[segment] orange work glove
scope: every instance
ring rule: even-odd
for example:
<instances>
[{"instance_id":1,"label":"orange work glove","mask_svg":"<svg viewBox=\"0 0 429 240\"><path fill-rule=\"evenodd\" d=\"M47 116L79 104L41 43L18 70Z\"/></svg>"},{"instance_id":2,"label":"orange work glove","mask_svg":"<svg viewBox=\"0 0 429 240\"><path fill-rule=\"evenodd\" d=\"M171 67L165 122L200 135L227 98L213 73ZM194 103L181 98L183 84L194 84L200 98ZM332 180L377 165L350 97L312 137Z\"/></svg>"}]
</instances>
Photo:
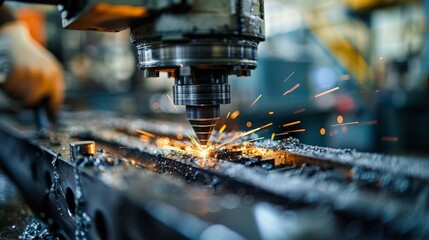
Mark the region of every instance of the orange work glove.
<instances>
[{"instance_id":1,"label":"orange work glove","mask_svg":"<svg viewBox=\"0 0 429 240\"><path fill-rule=\"evenodd\" d=\"M46 99L48 114L51 118L54 118L62 103L64 98L64 83L62 67L55 57L42 46L31 38L25 23L15 21L6 24L0 27L0 57L9 59L9 72L2 76L6 76L3 83L1 85L4 91L11 97L22 101L25 107L36 107Z\"/></svg>"}]
</instances>

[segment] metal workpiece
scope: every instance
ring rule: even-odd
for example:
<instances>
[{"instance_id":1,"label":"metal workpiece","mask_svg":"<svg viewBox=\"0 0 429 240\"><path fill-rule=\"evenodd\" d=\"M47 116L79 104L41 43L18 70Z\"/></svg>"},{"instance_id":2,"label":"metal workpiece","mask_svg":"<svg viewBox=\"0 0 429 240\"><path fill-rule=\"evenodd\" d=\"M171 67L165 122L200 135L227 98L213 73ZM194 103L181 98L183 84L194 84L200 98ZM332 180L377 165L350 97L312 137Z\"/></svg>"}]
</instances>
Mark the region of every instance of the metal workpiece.
<instances>
[{"instance_id":1,"label":"metal workpiece","mask_svg":"<svg viewBox=\"0 0 429 240\"><path fill-rule=\"evenodd\" d=\"M5 140L4 147L0 149L0 164L18 185L32 208L47 222L54 233L73 239L78 233L90 239L158 239L162 238L187 239L209 239L221 235L228 239L300 239L305 238L328 239L427 239L429 216L428 162L423 160L363 153L347 149L332 149L305 145L292 138L280 141L265 141L212 149L207 155L201 156L199 150L188 149L189 145L174 141L172 136L166 137L169 131L168 127L177 128L176 124L115 117L96 113L69 115L62 121L63 130L56 133L61 145L53 145L46 139L33 139L34 135L19 131L19 125L0 126L0 138ZM67 145L90 138L97 143L97 149L92 157L94 161L82 161L78 164L72 161ZM138 129L152 133L153 137L149 140L142 141L136 133ZM214 132L217 140L220 133Z\"/></svg>"}]
</instances>

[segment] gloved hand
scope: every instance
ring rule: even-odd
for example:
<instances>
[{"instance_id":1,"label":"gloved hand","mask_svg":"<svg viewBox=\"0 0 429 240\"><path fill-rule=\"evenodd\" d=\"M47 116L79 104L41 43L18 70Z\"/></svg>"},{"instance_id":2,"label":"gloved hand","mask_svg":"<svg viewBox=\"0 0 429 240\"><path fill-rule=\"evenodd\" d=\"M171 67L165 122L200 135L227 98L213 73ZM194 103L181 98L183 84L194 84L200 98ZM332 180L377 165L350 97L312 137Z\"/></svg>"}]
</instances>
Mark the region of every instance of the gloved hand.
<instances>
[{"instance_id":1,"label":"gloved hand","mask_svg":"<svg viewBox=\"0 0 429 240\"><path fill-rule=\"evenodd\" d=\"M25 24L17 21L6 24L0 27L0 58L9 59L10 64L3 64L3 69L9 69L6 80L2 85L3 90L10 96L21 101L27 107L35 107L43 103L41 102L47 100L47 105L48 115L52 118L54 118L62 103L64 98L64 88L63 71L60 64L53 55L31 37ZM9 65L11 67L4 67Z\"/></svg>"}]
</instances>

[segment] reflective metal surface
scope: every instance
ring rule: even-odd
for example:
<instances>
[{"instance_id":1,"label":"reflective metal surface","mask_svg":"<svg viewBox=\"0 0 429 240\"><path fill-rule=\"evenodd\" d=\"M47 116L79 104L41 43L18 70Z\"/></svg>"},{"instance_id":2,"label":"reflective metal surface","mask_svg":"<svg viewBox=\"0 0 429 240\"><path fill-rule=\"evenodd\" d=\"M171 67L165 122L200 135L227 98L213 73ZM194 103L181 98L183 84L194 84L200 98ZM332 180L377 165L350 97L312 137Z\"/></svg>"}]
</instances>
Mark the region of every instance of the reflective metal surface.
<instances>
[{"instance_id":1,"label":"reflective metal surface","mask_svg":"<svg viewBox=\"0 0 429 240\"><path fill-rule=\"evenodd\" d=\"M219 39L213 38L194 39L186 42L164 43L143 43L135 42L138 52L139 62L138 66L142 69L148 69L153 68L161 70L163 68L175 68L192 65L209 65L205 67L213 67L242 66L251 69L255 68L257 64L257 42L247 40L231 39L219 37Z\"/></svg>"}]
</instances>

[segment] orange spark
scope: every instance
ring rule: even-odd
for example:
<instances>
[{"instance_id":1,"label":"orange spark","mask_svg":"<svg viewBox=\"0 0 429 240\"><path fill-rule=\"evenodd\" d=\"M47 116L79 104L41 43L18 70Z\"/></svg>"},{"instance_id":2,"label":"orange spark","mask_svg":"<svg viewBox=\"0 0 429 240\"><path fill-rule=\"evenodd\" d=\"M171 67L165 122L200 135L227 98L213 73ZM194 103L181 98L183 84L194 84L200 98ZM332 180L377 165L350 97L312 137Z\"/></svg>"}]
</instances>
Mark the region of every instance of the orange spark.
<instances>
[{"instance_id":1,"label":"orange spark","mask_svg":"<svg viewBox=\"0 0 429 240\"><path fill-rule=\"evenodd\" d=\"M267 114L272 115L275 113L272 111L271 111Z\"/></svg>"},{"instance_id":2,"label":"orange spark","mask_svg":"<svg viewBox=\"0 0 429 240\"><path fill-rule=\"evenodd\" d=\"M197 140L196 140L187 133L186 134L187 136L196 147L200 150L202 149L200 144L199 144Z\"/></svg>"},{"instance_id":3,"label":"orange spark","mask_svg":"<svg viewBox=\"0 0 429 240\"><path fill-rule=\"evenodd\" d=\"M294 125L299 124L302 122L300 121L294 121L296 122L292 122L285 124L281 125L284 127L290 126Z\"/></svg>"},{"instance_id":4,"label":"orange spark","mask_svg":"<svg viewBox=\"0 0 429 240\"><path fill-rule=\"evenodd\" d=\"M331 125L331 127L344 126L350 125L359 124L359 122L351 122L347 123L344 123Z\"/></svg>"},{"instance_id":5,"label":"orange spark","mask_svg":"<svg viewBox=\"0 0 429 240\"><path fill-rule=\"evenodd\" d=\"M240 112L241 111L238 110L234 111L231 115L231 119L233 120L239 116Z\"/></svg>"},{"instance_id":6,"label":"orange spark","mask_svg":"<svg viewBox=\"0 0 429 240\"><path fill-rule=\"evenodd\" d=\"M226 117L226 119L228 119L230 115L230 113L229 111Z\"/></svg>"},{"instance_id":7,"label":"orange spark","mask_svg":"<svg viewBox=\"0 0 429 240\"><path fill-rule=\"evenodd\" d=\"M320 131L320 133L322 136L326 134L326 132L325 128L321 128Z\"/></svg>"},{"instance_id":8,"label":"orange spark","mask_svg":"<svg viewBox=\"0 0 429 240\"><path fill-rule=\"evenodd\" d=\"M273 141L276 135L275 133L272 133L271 137L271 141Z\"/></svg>"},{"instance_id":9,"label":"orange spark","mask_svg":"<svg viewBox=\"0 0 429 240\"><path fill-rule=\"evenodd\" d=\"M296 129L298 130L293 130L289 131L289 133L300 132L305 132L305 129Z\"/></svg>"},{"instance_id":10,"label":"orange spark","mask_svg":"<svg viewBox=\"0 0 429 240\"><path fill-rule=\"evenodd\" d=\"M340 89L339 87L334 87L336 88L333 88L329 90L323 92L316 95L315 94L315 98L317 98L330 93L336 91Z\"/></svg>"},{"instance_id":11,"label":"orange spark","mask_svg":"<svg viewBox=\"0 0 429 240\"><path fill-rule=\"evenodd\" d=\"M337 116L337 121L339 124L343 123L343 117L340 115Z\"/></svg>"},{"instance_id":12,"label":"orange spark","mask_svg":"<svg viewBox=\"0 0 429 240\"><path fill-rule=\"evenodd\" d=\"M252 125L252 122L248 121L246 124L246 125L249 129Z\"/></svg>"},{"instance_id":13,"label":"orange spark","mask_svg":"<svg viewBox=\"0 0 429 240\"><path fill-rule=\"evenodd\" d=\"M145 135L141 135L139 138L139 140L145 142L149 142L151 138Z\"/></svg>"},{"instance_id":14,"label":"orange spark","mask_svg":"<svg viewBox=\"0 0 429 240\"><path fill-rule=\"evenodd\" d=\"M283 82L286 82L295 72L294 70Z\"/></svg>"},{"instance_id":15,"label":"orange spark","mask_svg":"<svg viewBox=\"0 0 429 240\"><path fill-rule=\"evenodd\" d=\"M290 89L286 91L283 95L284 96L292 92L297 89L300 85L299 83L297 84Z\"/></svg>"},{"instance_id":16,"label":"orange spark","mask_svg":"<svg viewBox=\"0 0 429 240\"><path fill-rule=\"evenodd\" d=\"M225 124L219 129L219 132L221 135L226 128L228 126Z\"/></svg>"},{"instance_id":17,"label":"orange spark","mask_svg":"<svg viewBox=\"0 0 429 240\"><path fill-rule=\"evenodd\" d=\"M293 130L285 132L278 134L276 134L276 136L287 135L290 133L294 133L305 132L305 129L296 129L298 130Z\"/></svg>"},{"instance_id":18,"label":"orange spark","mask_svg":"<svg viewBox=\"0 0 429 240\"><path fill-rule=\"evenodd\" d=\"M145 135L149 137L153 138L156 136L154 134L141 130L138 129L135 131L141 134Z\"/></svg>"},{"instance_id":19,"label":"orange spark","mask_svg":"<svg viewBox=\"0 0 429 240\"><path fill-rule=\"evenodd\" d=\"M273 123L270 123L266 124L262 126L246 132L244 133L239 134L239 135L232 138L226 141L218 146L216 147L220 148L224 146L228 143L233 141L237 139L248 135L258 131L262 129L270 126L274 124Z\"/></svg>"},{"instance_id":20,"label":"orange spark","mask_svg":"<svg viewBox=\"0 0 429 240\"><path fill-rule=\"evenodd\" d=\"M294 110L294 114L296 114L306 111L306 109L304 108L300 109L299 109L295 111Z\"/></svg>"},{"instance_id":21,"label":"orange spark","mask_svg":"<svg viewBox=\"0 0 429 240\"><path fill-rule=\"evenodd\" d=\"M181 140L182 138L183 140L183 135L179 133L176 135L177 139Z\"/></svg>"},{"instance_id":22,"label":"orange spark","mask_svg":"<svg viewBox=\"0 0 429 240\"><path fill-rule=\"evenodd\" d=\"M384 136L386 137L382 137L382 141L392 142L396 142L400 139L398 137Z\"/></svg>"},{"instance_id":23,"label":"orange spark","mask_svg":"<svg viewBox=\"0 0 429 240\"><path fill-rule=\"evenodd\" d=\"M272 125L273 125L273 123L269 123L265 125L264 125L261 127L259 128L262 129L268 127Z\"/></svg>"},{"instance_id":24,"label":"orange spark","mask_svg":"<svg viewBox=\"0 0 429 240\"><path fill-rule=\"evenodd\" d=\"M167 94L166 94L168 99L169 99L170 102L173 106L178 113L178 110L176 106L173 102L169 95Z\"/></svg>"},{"instance_id":25,"label":"orange spark","mask_svg":"<svg viewBox=\"0 0 429 240\"><path fill-rule=\"evenodd\" d=\"M249 108L252 108L256 103L262 96L262 94L260 94L254 101L250 106Z\"/></svg>"}]
</instances>

